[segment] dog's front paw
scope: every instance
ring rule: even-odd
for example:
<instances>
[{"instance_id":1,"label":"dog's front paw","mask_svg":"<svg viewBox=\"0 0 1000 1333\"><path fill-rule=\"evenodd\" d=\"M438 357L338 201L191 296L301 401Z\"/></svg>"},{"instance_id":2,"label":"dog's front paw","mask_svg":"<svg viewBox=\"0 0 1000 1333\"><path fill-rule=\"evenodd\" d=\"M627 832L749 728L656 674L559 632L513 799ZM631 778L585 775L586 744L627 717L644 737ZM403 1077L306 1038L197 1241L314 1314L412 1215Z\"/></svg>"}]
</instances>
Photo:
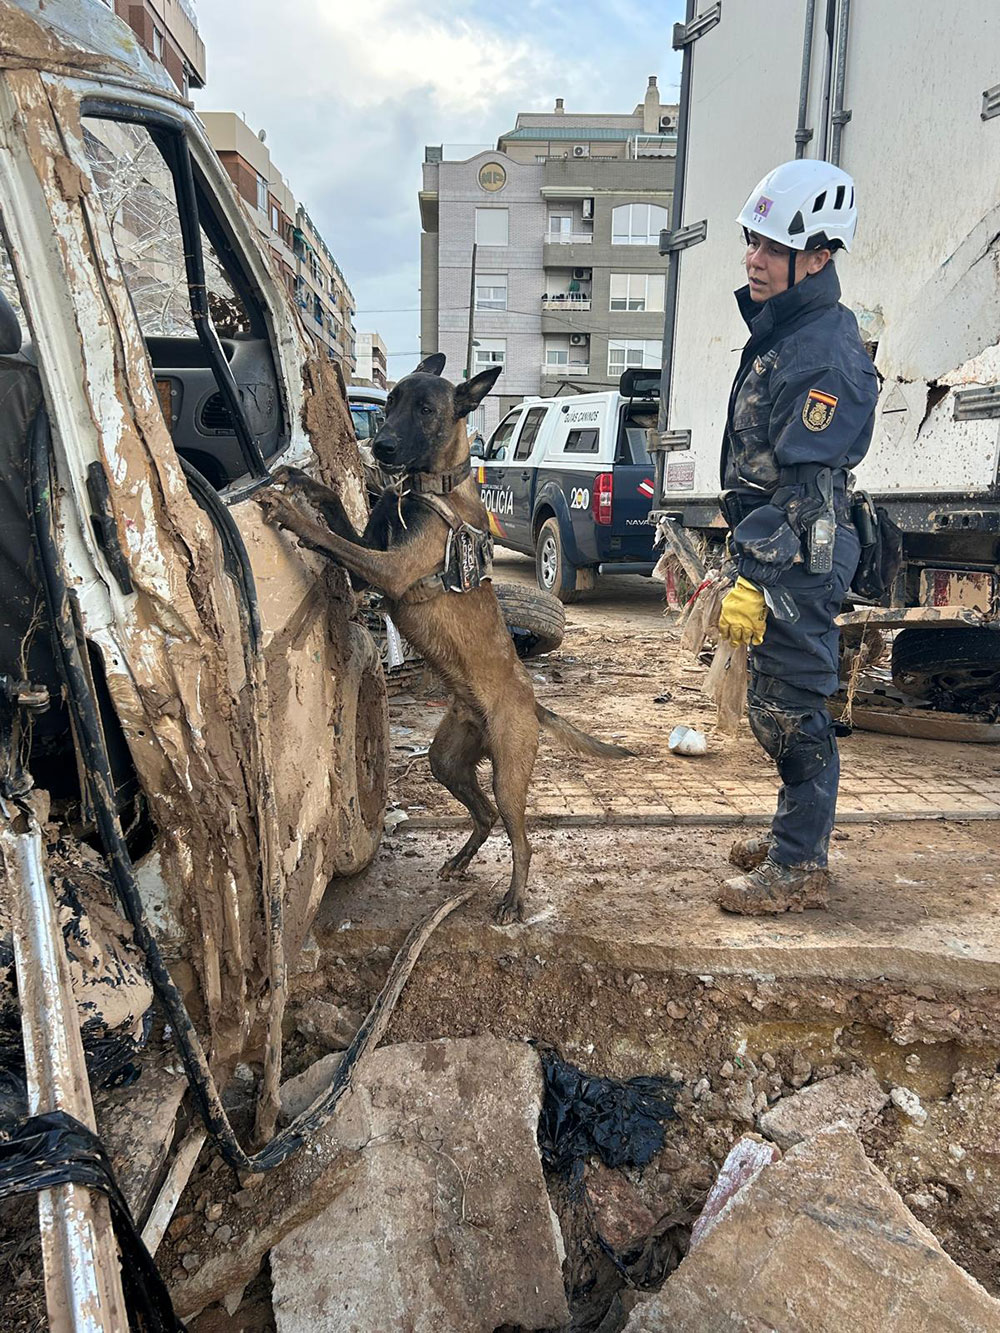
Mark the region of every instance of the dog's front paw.
<instances>
[{"instance_id":1,"label":"dog's front paw","mask_svg":"<svg viewBox=\"0 0 1000 1333\"><path fill-rule=\"evenodd\" d=\"M296 513L295 507L288 497L270 488L259 492L253 497L261 511L266 522L273 525L286 526L286 522Z\"/></svg>"}]
</instances>

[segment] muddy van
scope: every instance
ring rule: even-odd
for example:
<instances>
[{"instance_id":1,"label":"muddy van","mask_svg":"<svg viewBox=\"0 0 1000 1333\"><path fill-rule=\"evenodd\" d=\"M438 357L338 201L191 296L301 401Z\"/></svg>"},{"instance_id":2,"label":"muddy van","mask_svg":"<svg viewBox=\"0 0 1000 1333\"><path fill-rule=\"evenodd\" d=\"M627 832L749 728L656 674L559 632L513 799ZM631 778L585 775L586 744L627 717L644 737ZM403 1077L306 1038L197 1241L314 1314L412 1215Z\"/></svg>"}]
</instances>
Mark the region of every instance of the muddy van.
<instances>
[{"instance_id":1,"label":"muddy van","mask_svg":"<svg viewBox=\"0 0 1000 1333\"><path fill-rule=\"evenodd\" d=\"M378 651L358 622L347 575L265 524L254 498L283 464L300 465L336 487L359 524L366 512L362 469L340 372L315 352L192 108L101 0L0 0L0 608L3 892L0 898L0 1057L7 1114L60 1102L37 1046L59 1025L52 988L43 987L28 1023L28 984L43 965L16 924L58 917L66 935L92 1085L126 1082L143 1072L144 1048L157 1021L143 936L122 905L143 916L156 953L220 1087L241 1058L274 1078L285 962L293 964L328 881L364 868L379 842L386 793L387 705ZM142 1181L128 1187L134 1214L141 1218L172 1136L179 1093L160 1097ZM16 994L36 1048L24 1061Z\"/></svg>"}]
</instances>

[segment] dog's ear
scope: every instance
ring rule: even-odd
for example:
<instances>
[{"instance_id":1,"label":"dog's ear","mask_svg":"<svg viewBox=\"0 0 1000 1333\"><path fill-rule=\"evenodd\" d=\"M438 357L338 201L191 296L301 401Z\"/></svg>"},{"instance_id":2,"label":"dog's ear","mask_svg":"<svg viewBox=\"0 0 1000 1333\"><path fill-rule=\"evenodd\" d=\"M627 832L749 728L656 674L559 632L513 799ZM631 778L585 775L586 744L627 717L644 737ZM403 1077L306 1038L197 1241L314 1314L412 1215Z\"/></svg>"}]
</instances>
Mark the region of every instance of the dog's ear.
<instances>
[{"instance_id":1,"label":"dog's ear","mask_svg":"<svg viewBox=\"0 0 1000 1333\"><path fill-rule=\"evenodd\" d=\"M422 373L431 374L437 376L441 375L446 362L446 356L442 353L434 353L423 359L418 365L412 373Z\"/></svg>"},{"instance_id":2,"label":"dog's ear","mask_svg":"<svg viewBox=\"0 0 1000 1333\"><path fill-rule=\"evenodd\" d=\"M455 386L454 396L455 412L457 418L465 417L478 406L488 394L504 368L502 364L495 364L472 378Z\"/></svg>"}]
</instances>

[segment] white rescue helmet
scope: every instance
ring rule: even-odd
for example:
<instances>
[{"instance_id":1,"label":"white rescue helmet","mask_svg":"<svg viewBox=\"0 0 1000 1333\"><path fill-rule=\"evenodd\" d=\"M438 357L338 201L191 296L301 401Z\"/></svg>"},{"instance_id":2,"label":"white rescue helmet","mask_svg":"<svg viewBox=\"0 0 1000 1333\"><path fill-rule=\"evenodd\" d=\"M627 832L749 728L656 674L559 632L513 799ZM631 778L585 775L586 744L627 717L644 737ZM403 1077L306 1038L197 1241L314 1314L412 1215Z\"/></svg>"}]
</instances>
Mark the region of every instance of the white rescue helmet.
<instances>
[{"instance_id":1,"label":"white rescue helmet","mask_svg":"<svg viewBox=\"0 0 1000 1333\"><path fill-rule=\"evenodd\" d=\"M854 181L846 172L826 161L810 159L799 159L784 163L768 173L749 196L737 220L744 230L772 240L797 251L825 248L850 250L857 224Z\"/></svg>"}]
</instances>

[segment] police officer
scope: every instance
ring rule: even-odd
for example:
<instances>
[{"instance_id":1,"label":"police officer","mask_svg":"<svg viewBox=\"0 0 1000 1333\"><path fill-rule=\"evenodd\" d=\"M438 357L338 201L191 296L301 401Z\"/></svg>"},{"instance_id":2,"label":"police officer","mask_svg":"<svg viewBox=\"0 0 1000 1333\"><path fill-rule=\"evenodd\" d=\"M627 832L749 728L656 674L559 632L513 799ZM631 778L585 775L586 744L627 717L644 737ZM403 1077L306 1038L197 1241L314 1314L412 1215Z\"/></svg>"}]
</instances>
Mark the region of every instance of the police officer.
<instances>
[{"instance_id":1,"label":"police officer","mask_svg":"<svg viewBox=\"0 0 1000 1333\"><path fill-rule=\"evenodd\" d=\"M731 392L721 464L724 510L738 577L721 605L720 636L749 646L748 718L755 738L776 764L781 785L769 837L741 840L733 848L729 859L746 872L725 882L717 900L725 910L753 915L828 905L827 851L834 822L840 761L826 701L838 685L838 631L834 622L856 569L861 548L847 500L848 471L864 457L871 439L878 382L852 313L839 303L840 289L832 255L851 248L857 220L853 179L826 161L796 160L777 167L753 191L738 218L746 238L747 284L735 296L750 333Z\"/></svg>"}]
</instances>

